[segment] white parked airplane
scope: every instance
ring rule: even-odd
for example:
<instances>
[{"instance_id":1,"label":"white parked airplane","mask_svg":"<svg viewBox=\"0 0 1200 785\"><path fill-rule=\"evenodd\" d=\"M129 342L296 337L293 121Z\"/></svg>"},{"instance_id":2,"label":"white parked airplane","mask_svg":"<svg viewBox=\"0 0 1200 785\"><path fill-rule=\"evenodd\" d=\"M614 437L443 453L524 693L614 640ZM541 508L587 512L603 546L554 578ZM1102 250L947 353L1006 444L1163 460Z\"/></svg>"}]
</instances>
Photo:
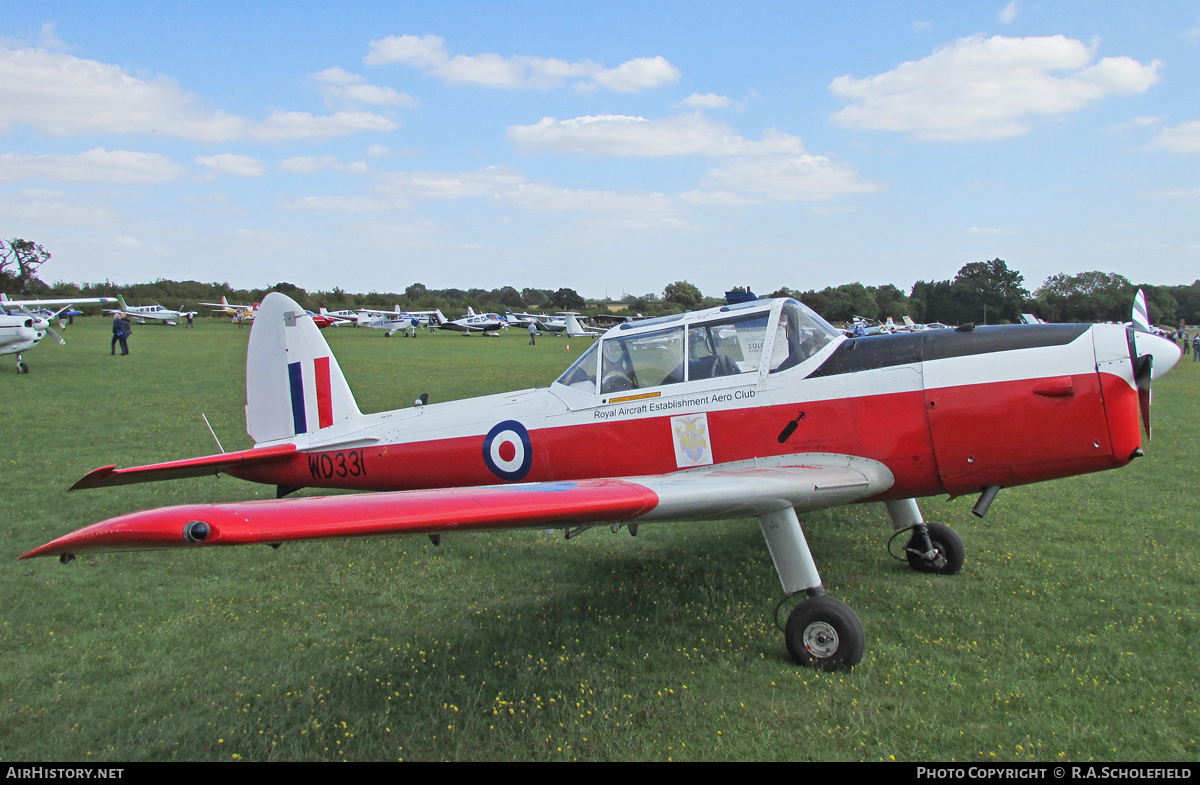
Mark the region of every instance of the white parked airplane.
<instances>
[{"instance_id":1,"label":"white parked airplane","mask_svg":"<svg viewBox=\"0 0 1200 785\"><path fill-rule=\"evenodd\" d=\"M160 305L140 306L128 306L122 296L118 295L117 300L122 308L118 309L106 309L106 313L132 317L140 324L145 324L148 319L171 325L176 325L175 319L186 319L190 313L193 317L198 312L180 311L168 309Z\"/></svg>"},{"instance_id":2,"label":"white parked airplane","mask_svg":"<svg viewBox=\"0 0 1200 785\"><path fill-rule=\"evenodd\" d=\"M437 320L439 328L458 331L464 335L468 335L472 332L481 332L485 335L492 334L498 336L498 330L509 327L507 322L496 313L476 314L471 307L468 307L468 316L455 320L448 320L440 310L435 311L433 315Z\"/></svg>"},{"instance_id":3,"label":"white parked airplane","mask_svg":"<svg viewBox=\"0 0 1200 785\"><path fill-rule=\"evenodd\" d=\"M65 343L64 339L50 327L50 320L75 305L117 301L112 297L61 299L39 299L18 301L10 300L6 294L0 293L0 355L16 354L18 374L28 374L29 368L22 358L22 353L32 348L49 333L61 344ZM29 307L40 308L50 306L63 306L49 317L32 312Z\"/></svg>"},{"instance_id":4,"label":"white parked airplane","mask_svg":"<svg viewBox=\"0 0 1200 785\"><path fill-rule=\"evenodd\" d=\"M566 326L566 332L569 337L590 337L594 338L606 333L605 329L594 328L583 325L578 319L579 312L560 312L564 319Z\"/></svg>"},{"instance_id":5,"label":"white parked airplane","mask_svg":"<svg viewBox=\"0 0 1200 785\"><path fill-rule=\"evenodd\" d=\"M543 314L507 311L504 318L510 326L516 326L527 330L532 323L538 332L559 336L567 331L567 324L563 316L551 316Z\"/></svg>"},{"instance_id":6,"label":"white parked airplane","mask_svg":"<svg viewBox=\"0 0 1200 785\"><path fill-rule=\"evenodd\" d=\"M361 308L357 313L357 326L361 326L387 330L384 337L390 337L395 333L403 330L412 329L415 335L416 328L423 323L427 323L435 317L436 311L402 311L399 306L395 305L393 310L389 311Z\"/></svg>"}]
</instances>

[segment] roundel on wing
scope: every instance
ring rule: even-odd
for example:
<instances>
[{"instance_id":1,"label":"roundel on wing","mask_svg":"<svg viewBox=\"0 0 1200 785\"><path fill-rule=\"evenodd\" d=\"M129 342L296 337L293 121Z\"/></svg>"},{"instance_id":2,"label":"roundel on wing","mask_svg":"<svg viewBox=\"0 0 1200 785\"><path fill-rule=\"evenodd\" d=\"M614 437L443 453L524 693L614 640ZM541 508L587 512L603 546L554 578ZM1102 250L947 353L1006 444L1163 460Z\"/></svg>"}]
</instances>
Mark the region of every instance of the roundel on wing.
<instances>
[{"instance_id":1,"label":"roundel on wing","mask_svg":"<svg viewBox=\"0 0 1200 785\"><path fill-rule=\"evenodd\" d=\"M529 472L532 462L532 452L530 439L527 429L514 419L496 424L488 433L483 443L483 459L489 470L500 478L514 481L523 479Z\"/></svg>"}]
</instances>

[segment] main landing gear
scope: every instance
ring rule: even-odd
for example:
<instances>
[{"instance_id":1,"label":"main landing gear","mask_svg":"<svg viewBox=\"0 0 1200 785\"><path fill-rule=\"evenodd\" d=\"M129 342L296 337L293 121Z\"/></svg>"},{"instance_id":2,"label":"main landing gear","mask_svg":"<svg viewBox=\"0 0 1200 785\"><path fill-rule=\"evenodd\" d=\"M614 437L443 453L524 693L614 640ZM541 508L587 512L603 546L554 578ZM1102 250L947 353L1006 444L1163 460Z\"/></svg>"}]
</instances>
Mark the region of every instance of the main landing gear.
<instances>
[{"instance_id":1,"label":"main landing gear","mask_svg":"<svg viewBox=\"0 0 1200 785\"><path fill-rule=\"evenodd\" d=\"M21 355L17 353L16 360L16 365L17 373L22 375L29 373L29 366L22 359Z\"/></svg>"},{"instance_id":2,"label":"main landing gear","mask_svg":"<svg viewBox=\"0 0 1200 785\"><path fill-rule=\"evenodd\" d=\"M760 515L759 522L785 593L784 601L802 592L808 595L790 614L783 628L787 648L795 663L826 671L851 668L860 662L865 650L865 636L861 620L847 604L826 595L794 508L788 507L776 512ZM925 523L914 499L886 501L889 516L898 535L906 531L912 532L905 548L905 556L911 568L919 572L950 575L960 571L966 558L962 539L946 525Z\"/></svg>"}]
</instances>

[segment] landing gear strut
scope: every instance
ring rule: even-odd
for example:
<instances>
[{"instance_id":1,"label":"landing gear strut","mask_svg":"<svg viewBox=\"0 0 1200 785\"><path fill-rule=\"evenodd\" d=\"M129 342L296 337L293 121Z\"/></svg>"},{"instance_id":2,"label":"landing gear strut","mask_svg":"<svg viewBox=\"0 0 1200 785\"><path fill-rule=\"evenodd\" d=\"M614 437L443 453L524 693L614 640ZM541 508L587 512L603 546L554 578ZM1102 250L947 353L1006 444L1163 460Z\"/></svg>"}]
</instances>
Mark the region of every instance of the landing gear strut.
<instances>
[{"instance_id":1,"label":"landing gear strut","mask_svg":"<svg viewBox=\"0 0 1200 785\"><path fill-rule=\"evenodd\" d=\"M29 374L29 367L22 359L21 355L17 354L16 360L17 360L16 366L18 374Z\"/></svg>"},{"instance_id":2,"label":"landing gear strut","mask_svg":"<svg viewBox=\"0 0 1200 785\"><path fill-rule=\"evenodd\" d=\"M804 591L809 597L792 611L784 628L785 642L795 663L827 671L853 667L860 661L865 650L865 637L861 621L848 605L826 595L794 509L786 506L783 510L759 516L760 525L787 598Z\"/></svg>"},{"instance_id":3,"label":"landing gear strut","mask_svg":"<svg viewBox=\"0 0 1200 785\"><path fill-rule=\"evenodd\" d=\"M948 575L958 574L965 562L965 547L961 538L950 528L941 524L926 524L913 498L885 502L897 535L910 530L911 535L904 548L904 556L912 569L918 572Z\"/></svg>"}]
</instances>

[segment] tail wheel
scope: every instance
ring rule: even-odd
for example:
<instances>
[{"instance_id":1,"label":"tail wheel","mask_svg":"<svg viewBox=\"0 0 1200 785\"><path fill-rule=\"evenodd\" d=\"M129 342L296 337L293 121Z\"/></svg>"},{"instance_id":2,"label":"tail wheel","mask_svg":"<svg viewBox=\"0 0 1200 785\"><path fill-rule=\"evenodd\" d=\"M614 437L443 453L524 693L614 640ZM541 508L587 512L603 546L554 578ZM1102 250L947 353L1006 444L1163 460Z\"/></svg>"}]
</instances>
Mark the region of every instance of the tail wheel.
<instances>
[{"instance_id":1,"label":"tail wheel","mask_svg":"<svg viewBox=\"0 0 1200 785\"><path fill-rule=\"evenodd\" d=\"M918 572L948 575L957 574L961 569L965 560L965 547L961 538L950 528L941 524L932 523L927 525L929 539L933 547L932 552L926 552L920 534L915 529L905 548L907 559L911 568Z\"/></svg>"},{"instance_id":2,"label":"tail wheel","mask_svg":"<svg viewBox=\"0 0 1200 785\"><path fill-rule=\"evenodd\" d=\"M855 612L845 603L827 596L816 596L807 600L795 608L789 616L785 629L785 641L795 663L826 671L852 668L860 661L865 650L865 637L861 621Z\"/></svg>"}]
</instances>

